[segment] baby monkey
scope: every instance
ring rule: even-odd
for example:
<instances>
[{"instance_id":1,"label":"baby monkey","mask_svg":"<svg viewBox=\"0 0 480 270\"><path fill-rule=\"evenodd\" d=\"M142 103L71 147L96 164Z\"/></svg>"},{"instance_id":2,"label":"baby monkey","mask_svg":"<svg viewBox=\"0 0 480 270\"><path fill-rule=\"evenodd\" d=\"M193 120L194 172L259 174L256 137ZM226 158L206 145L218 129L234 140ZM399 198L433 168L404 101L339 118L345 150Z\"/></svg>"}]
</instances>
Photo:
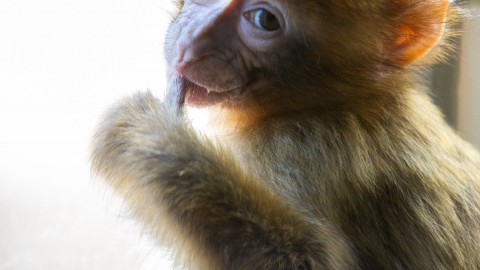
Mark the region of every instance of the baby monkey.
<instances>
[{"instance_id":1,"label":"baby monkey","mask_svg":"<svg viewBox=\"0 0 480 270\"><path fill-rule=\"evenodd\" d=\"M123 196L131 208L159 243L169 246L182 262L179 267L190 269L224 270L345 269L419 269L480 269L480 157L476 150L457 136L445 123L440 112L432 103L417 74L419 70L445 56L462 10L457 3L446 0L185 0L178 2L178 8L166 38L167 79L169 84L165 101L160 101L149 93L140 93L125 99L108 111L94 137L92 153L92 169ZM207 116L206 123L201 130L195 120L198 114Z\"/></svg>"}]
</instances>

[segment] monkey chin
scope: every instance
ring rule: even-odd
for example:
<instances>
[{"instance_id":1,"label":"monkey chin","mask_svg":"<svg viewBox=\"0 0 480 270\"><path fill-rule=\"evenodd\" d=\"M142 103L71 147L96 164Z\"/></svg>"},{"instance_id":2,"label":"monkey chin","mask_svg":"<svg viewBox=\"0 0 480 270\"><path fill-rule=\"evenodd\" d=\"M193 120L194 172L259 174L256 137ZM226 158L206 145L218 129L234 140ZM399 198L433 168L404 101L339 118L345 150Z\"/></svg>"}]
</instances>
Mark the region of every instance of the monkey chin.
<instances>
[{"instance_id":1,"label":"monkey chin","mask_svg":"<svg viewBox=\"0 0 480 270\"><path fill-rule=\"evenodd\" d=\"M230 90L222 91L218 91L210 90L206 88L187 80L185 83L184 96L185 94L185 105L193 107L207 107L230 101L240 96L243 91L243 87Z\"/></svg>"}]
</instances>

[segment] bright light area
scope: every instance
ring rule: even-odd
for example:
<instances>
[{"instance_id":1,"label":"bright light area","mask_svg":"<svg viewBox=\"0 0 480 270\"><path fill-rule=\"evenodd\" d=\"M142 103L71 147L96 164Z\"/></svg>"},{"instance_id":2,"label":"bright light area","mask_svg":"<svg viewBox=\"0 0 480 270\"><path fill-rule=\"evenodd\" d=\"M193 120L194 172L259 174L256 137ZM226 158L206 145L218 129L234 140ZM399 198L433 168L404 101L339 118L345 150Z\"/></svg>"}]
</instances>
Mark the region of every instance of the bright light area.
<instances>
[{"instance_id":1,"label":"bright light area","mask_svg":"<svg viewBox=\"0 0 480 270\"><path fill-rule=\"evenodd\" d=\"M121 207L120 201L98 182L91 179L88 164L88 151L89 139L102 112L116 100L135 91L148 89L160 96L164 88L163 37L169 16L170 1L159 0L88 0L76 1L54 0L0 0L0 260L0 270L47 270L82 269L97 270L168 269L169 263L143 233L141 226L135 223Z\"/></svg>"}]
</instances>

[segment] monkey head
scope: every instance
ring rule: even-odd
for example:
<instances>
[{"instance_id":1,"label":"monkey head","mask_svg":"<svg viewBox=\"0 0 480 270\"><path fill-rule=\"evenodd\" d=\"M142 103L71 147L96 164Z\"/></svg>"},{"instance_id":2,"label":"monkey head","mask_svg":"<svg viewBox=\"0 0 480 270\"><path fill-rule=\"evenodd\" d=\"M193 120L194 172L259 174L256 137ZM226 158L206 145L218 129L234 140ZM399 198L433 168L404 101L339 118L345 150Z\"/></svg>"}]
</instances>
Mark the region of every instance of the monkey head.
<instances>
[{"instance_id":1,"label":"monkey head","mask_svg":"<svg viewBox=\"0 0 480 270\"><path fill-rule=\"evenodd\" d=\"M378 84L384 90L389 78L406 70L429 53L442 38L449 13L453 13L450 0L422 1L418 0L376 1L320 0L299 1L281 0L186 0L179 2L179 10L170 27L166 42L166 57L169 67L169 76L179 78L175 81L182 86L175 88L182 97L182 102L190 106L217 106L240 108L248 106L250 112L254 106L262 110L285 111L299 107L340 106L381 94L375 92Z\"/></svg>"}]
</instances>

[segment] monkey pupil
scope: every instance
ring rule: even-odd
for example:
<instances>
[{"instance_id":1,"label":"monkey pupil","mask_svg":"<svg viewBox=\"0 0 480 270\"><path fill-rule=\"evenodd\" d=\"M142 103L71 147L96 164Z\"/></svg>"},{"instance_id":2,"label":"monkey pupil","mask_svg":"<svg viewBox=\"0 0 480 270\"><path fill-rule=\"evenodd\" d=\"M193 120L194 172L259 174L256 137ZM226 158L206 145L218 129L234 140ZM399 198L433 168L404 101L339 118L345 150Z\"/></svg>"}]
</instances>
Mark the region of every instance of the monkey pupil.
<instances>
[{"instance_id":1,"label":"monkey pupil","mask_svg":"<svg viewBox=\"0 0 480 270\"><path fill-rule=\"evenodd\" d=\"M260 19L260 23L262 28L268 31L274 31L280 28L279 22L274 14L271 13L266 10L263 9L259 11Z\"/></svg>"}]
</instances>

